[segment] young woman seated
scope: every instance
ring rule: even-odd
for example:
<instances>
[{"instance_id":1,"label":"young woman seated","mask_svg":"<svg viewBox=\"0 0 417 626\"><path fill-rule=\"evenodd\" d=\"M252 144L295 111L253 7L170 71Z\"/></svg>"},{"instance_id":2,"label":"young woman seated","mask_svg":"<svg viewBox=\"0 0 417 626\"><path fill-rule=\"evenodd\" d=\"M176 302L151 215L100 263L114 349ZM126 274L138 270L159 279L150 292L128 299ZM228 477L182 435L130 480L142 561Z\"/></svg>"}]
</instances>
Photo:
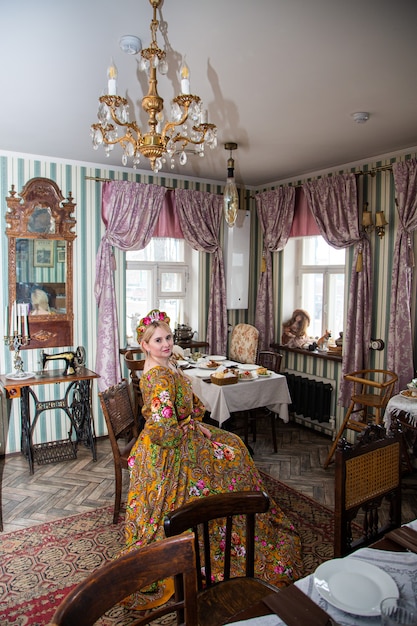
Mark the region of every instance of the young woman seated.
<instances>
[{"instance_id":1,"label":"young woman seated","mask_svg":"<svg viewBox=\"0 0 417 626\"><path fill-rule=\"evenodd\" d=\"M190 500L214 494L248 490L265 490L260 476L243 442L237 435L201 422L206 410L199 399L193 394L191 380L175 364L175 360L171 358L173 350L173 336L166 314L154 309L140 323L137 330L138 340L146 356L140 383L144 403L142 408L145 424L132 451L129 461L130 481L125 524L126 547L125 552L164 538L163 520L167 512L179 507ZM285 586L302 576L302 564L299 537L293 525L272 500L269 512L259 516L257 526L255 571L257 575L277 586ZM173 593L173 581L167 580L131 596L123 603L129 607L142 610L164 604ZM243 528L237 528L235 539L236 548L232 566L232 576L244 575L242 549L244 545ZM222 552L222 527L213 524L212 531L217 538L216 552ZM213 571L214 577L220 573Z\"/></svg>"}]
</instances>

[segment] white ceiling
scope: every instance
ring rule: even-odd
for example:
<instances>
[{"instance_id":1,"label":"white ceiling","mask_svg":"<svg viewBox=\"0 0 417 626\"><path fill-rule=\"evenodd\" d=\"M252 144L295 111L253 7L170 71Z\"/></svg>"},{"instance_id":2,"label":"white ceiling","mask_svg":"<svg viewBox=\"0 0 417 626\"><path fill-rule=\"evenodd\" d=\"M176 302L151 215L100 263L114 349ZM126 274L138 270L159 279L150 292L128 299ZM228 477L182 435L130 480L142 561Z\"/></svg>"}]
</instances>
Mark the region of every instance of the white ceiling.
<instances>
[{"instance_id":1,"label":"white ceiling","mask_svg":"<svg viewBox=\"0 0 417 626\"><path fill-rule=\"evenodd\" d=\"M223 143L234 140L240 146L234 154L236 181L250 187L298 177L304 174L399 151L417 145L417 0L198 0L165 0L158 18L167 25L169 75L159 79L159 91L166 104L179 92L178 71L183 54L191 72L191 91L203 98L211 121L218 125L218 148L201 159L193 156L185 168L177 166L174 174L220 181L225 180L227 156ZM118 92L135 102L135 118L140 116L138 105L146 87L143 74L137 72L138 56L126 55L119 47L120 36L127 34L139 35L145 48L149 44L152 9L149 0L0 0L1 31L0 40L1 77L0 120L0 149L111 166L121 166L121 151L118 146L108 160L102 149L92 150L89 127L96 119L98 98L106 86L106 72L112 56L119 71ZM356 124L350 115L357 110L371 113L367 124ZM158 30L158 42L162 48L165 41Z\"/></svg>"}]
</instances>

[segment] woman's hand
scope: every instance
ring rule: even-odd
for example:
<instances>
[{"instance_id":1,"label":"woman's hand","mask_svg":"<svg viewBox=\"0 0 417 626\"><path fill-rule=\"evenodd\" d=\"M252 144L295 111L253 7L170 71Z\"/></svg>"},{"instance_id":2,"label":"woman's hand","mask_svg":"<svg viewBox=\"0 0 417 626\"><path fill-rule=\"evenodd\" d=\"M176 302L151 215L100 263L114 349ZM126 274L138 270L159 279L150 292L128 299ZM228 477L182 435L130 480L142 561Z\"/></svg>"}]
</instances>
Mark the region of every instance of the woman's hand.
<instances>
[{"instance_id":1,"label":"woman's hand","mask_svg":"<svg viewBox=\"0 0 417 626\"><path fill-rule=\"evenodd\" d=\"M211 439L211 433L200 421L199 423L198 421L197 426L201 431L206 438Z\"/></svg>"},{"instance_id":2,"label":"woman's hand","mask_svg":"<svg viewBox=\"0 0 417 626\"><path fill-rule=\"evenodd\" d=\"M206 438L211 439L211 434L210 430L205 427L201 422L196 422L193 420L188 421L188 419L186 424L180 425L181 430L182 428L183 434L186 434L189 429L194 430L198 428Z\"/></svg>"}]
</instances>

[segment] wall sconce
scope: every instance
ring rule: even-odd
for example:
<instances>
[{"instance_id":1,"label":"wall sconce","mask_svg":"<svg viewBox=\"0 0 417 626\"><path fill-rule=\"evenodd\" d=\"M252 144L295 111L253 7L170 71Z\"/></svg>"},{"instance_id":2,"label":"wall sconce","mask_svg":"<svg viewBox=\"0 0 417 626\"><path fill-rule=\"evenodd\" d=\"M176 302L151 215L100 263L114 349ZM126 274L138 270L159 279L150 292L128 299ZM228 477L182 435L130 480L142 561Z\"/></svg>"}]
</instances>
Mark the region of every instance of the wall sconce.
<instances>
[{"instance_id":1,"label":"wall sconce","mask_svg":"<svg viewBox=\"0 0 417 626\"><path fill-rule=\"evenodd\" d=\"M379 211L381 212L376 212L375 217L375 221L376 229L377 233L380 238L384 237L385 233L385 227L388 223L385 218L384 211Z\"/></svg>"},{"instance_id":2,"label":"wall sconce","mask_svg":"<svg viewBox=\"0 0 417 626\"><path fill-rule=\"evenodd\" d=\"M364 231L369 234L375 229L378 235L381 239L385 234L385 227L388 223L385 218L384 212L380 211L375 213L375 226L372 218L372 212L368 210L368 203L364 203L364 209L362 215L362 226Z\"/></svg>"},{"instance_id":3,"label":"wall sconce","mask_svg":"<svg viewBox=\"0 0 417 626\"><path fill-rule=\"evenodd\" d=\"M373 231L374 228L371 211L368 211L368 203L364 203L364 209L362 215L362 222L363 230L368 234Z\"/></svg>"}]
</instances>

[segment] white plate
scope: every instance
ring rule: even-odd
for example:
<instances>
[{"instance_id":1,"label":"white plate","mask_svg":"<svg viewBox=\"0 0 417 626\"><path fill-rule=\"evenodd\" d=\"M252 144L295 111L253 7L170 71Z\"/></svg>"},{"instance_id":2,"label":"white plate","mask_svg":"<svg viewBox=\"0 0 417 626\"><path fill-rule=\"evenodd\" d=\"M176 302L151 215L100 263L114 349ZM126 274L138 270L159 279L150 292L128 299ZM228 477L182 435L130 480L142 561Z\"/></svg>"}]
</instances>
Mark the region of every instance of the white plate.
<instances>
[{"instance_id":1,"label":"white plate","mask_svg":"<svg viewBox=\"0 0 417 626\"><path fill-rule=\"evenodd\" d=\"M267 374L259 374L258 372L258 378L261 379L266 379L270 377L271 377L272 373L269 369Z\"/></svg>"},{"instance_id":2,"label":"white plate","mask_svg":"<svg viewBox=\"0 0 417 626\"><path fill-rule=\"evenodd\" d=\"M238 381L240 382L248 382L253 381L258 379L258 377L256 373L255 372L251 372L251 377L249 378L240 378L240 375Z\"/></svg>"},{"instance_id":3,"label":"white plate","mask_svg":"<svg viewBox=\"0 0 417 626\"><path fill-rule=\"evenodd\" d=\"M226 356L214 355L210 355L206 357L209 361L210 360L218 362L226 360Z\"/></svg>"},{"instance_id":4,"label":"white plate","mask_svg":"<svg viewBox=\"0 0 417 626\"><path fill-rule=\"evenodd\" d=\"M380 615L380 602L387 597L398 597L399 593L396 583L385 571L376 566L361 560L350 557L349 558L335 559L322 563L314 573L314 584L319 594L333 606L353 615L370 616Z\"/></svg>"},{"instance_id":5,"label":"white plate","mask_svg":"<svg viewBox=\"0 0 417 626\"><path fill-rule=\"evenodd\" d=\"M412 396L410 390L404 390L400 392L401 395L409 400L416 401L417 401L417 396Z\"/></svg>"},{"instance_id":6,"label":"white plate","mask_svg":"<svg viewBox=\"0 0 417 626\"><path fill-rule=\"evenodd\" d=\"M188 367L189 363L189 362L185 360L181 360L181 359L179 360L175 360L175 363L179 366L183 366L187 365Z\"/></svg>"},{"instance_id":7,"label":"white plate","mask_svg":"<svg viewBox=\"0 0 417 626\"><path fill-rule=\"evenodd\" d=\"M257 370L260 366L256 364L242 364L238 363L237 365L238 369L244 370L246 371Z\"/></svg>"},{"instance_id":8,"label":"white plate","mask_svg":"<svg viewBox=\"0 0 417 626\"><path fill-rule=\"evenodd\" d=\"M197 363L197 367L202 369L207 370L214 372L217 371L217 370L219 366L213 367L208 367L207 363Z\"/></svg>"}]
</instances>

